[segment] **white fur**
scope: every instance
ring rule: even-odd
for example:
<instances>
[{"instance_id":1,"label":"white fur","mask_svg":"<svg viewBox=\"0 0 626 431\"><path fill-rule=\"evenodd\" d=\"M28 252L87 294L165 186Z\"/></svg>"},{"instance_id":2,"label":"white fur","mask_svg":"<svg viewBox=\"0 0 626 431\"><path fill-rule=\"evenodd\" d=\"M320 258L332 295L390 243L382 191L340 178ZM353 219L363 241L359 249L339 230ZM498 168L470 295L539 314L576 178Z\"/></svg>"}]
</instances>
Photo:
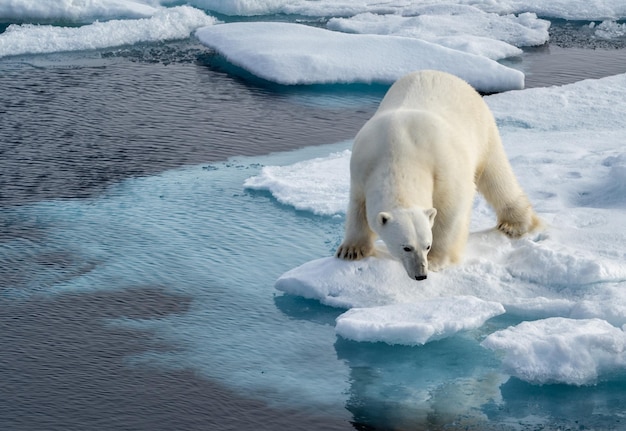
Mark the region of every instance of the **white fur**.
<instances>
[{"instance_id":1,"label":"white fur","mask_svg":"<svg viewBox=\"0 0 626 431\"><path fill-rule=\"evenodd\" d=\"M504 152L493 116L479 94L464 81L450 74L434 71L421 71L404 76L390 88L373 117L364 125L355 138L350 165L351 177L350 201L347 214L345 238L337 253L338 257L349 260L360 259L374 253L373 242L377 235L384 241L391 254L402 261L410 278L424 279L428 269L436 270L459 261L467 241L471 209L476 186L494 208L498 216L498 229L512 237L518 237L537 227L539 222L517 181Z\"/></svg>"}]
</instances>

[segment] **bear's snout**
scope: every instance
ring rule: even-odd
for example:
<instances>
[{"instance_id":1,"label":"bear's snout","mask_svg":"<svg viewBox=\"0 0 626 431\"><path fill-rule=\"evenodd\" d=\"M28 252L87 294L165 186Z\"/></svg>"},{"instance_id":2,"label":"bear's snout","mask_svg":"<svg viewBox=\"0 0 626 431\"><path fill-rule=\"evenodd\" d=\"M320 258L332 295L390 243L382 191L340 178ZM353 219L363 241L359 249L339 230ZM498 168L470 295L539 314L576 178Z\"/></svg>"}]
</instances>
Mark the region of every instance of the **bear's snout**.
<instances>
[{"instance_id":1,"label":"bear's snout","mask_svg":"<svg viewBox=\"0 0 626 431\"><path fill-rule=\"evenodd\" d=\"M418 282L419 281L427 279L427 275L416 275L415 278Z\"/></svg>"}]
</instances>

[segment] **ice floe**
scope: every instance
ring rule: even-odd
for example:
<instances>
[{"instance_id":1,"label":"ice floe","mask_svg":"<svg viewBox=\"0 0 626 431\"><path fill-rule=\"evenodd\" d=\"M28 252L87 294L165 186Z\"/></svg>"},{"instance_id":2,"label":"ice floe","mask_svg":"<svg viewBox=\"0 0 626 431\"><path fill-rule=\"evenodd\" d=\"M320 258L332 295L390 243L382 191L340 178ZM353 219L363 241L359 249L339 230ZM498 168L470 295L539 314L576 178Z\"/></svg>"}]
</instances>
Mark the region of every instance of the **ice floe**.
<instances>
[{"instance_id":1,"label":"ice floe","mask_svg":"<svg viewBox=\"0 0 626 431\"><path fill-rule=\"evenodd\" d=\"M622 329L614 327L604 320L596 319L568 319L555 317L537 321L523 322L518 325L491 334L482 343L483 347L504 352L503 365L510 374L530 382L539 384L554 383L563 383L580 385L595 383L601 374L626 367L626 335Z\"/></svg>"},{"instance_id":2,"label":"ice floe","mask_svg":"<svg viewBox=\"0 0 626 431\"><path fill-rule=\"evenodd\" d=\"M202 43L215 49L230 62L266 80L287 85L306 84L357 83L391 83L405 74L418 69L437 69L455 74L463 78L480 91L491 92L523 88L524 76L522 72L506 67L485 57L469 54L417 39L384 35L363 35L349 34L293 23L259 22L242 22L217 25L199 29L195 34Z\"/></svg>"},{"instance_id":3,"label":"ice floe","mask_svg":"<svg viewBox=\"0 0 626 431\"><path fill-rule=\"evenodd\" d=\"M78 27L62 27L50 25L20 24L12 24L0 36L0 57L15 55L50 53L68 51L76 51L107 48L138 43L182 39L188 38L193 31L199 27L213 25L217 20L207 15L202 11L188 6L182 6L174 8L160 9L148 18L114 20L103 22L96 22Z\"/></svg>"},{"instance_id":4,"label":"ice floe","mask_svg":"<svg viewBox=\"0 0 626 431\"><path fill-rule=\"evenodd\" d=\"M598 24L594 22L590 23L589 27L594 30L595 35L600 38L605 39L621 38L626 36L626 23L621 24L611 20L606 20Z\"/></svg>"},{"instance_id":5,"label":"ice floe","mask_svg":"<svg viewBox=\"0 0 626 431\"><path fill-rule=\"evenodd\" d=\"M471 329L482 326L486 320L506 312L499 302L485 301L469 296L457 296L459 297L435 298L415 303L404 303L397 305L392 305L364 308L352 308L338 317L336 325L336 332L343 337L357 341L384 341L390 344L419 345L431 341L447 337L463 330Z\"/></svg>"},{"instance_id":6,"label":"ice floe","mask_svg":"<svg viewBox=\"0 0 626 431\"><path fill-rule=\"evenodd\" d=\"M393 14L382 15L366 13L347 18L331 18L327 25L329 29L351 33L393 35L421 39L454 49L487 57L495 60L522 54L520 47L541 45L547 42L549 37L548 30L551 22L539 19L532 13L525 13L518 16L512 15L501 16L494 13L487 13L470 6L458 6L452 10L448 7L439 7L430 6L415 10L416 16L405 16Z\"/></svg>"},{"instance_id":7,"label":"ice floe","mask_svg":"<svg viewBox=\"0 0 626 431\"><path fill-rule=\"evenodd\" d=\"M105 0L73 1L51 0L46 1L36 0L22 0L18 1L5 1L0 4L0 16L4 22L14 21L21 22L47 22L58 21L86 23L96 20L103 20L127 18L133 19L151 16L158 10L158 3L154 1L128 0Z\"/></svg>"},{"instance_id":8,"label":"ice floe","mask_svg":"<svg viewBox=\"0 0 626 431\"><path fill-rule=\"evenodd\" d=\"M395 14L406 15L415 14L415 10L427 6L433 6L455 10L460 6L470 5L484 11L502 15L532 12L541 17L577 20L619 19L626 17L626 4L621 0L498 0L454 0L448 1L416 0L402 0L391 2L382 2L374 0L319 0L315 1L305 0L187 0L189 4L223 14L249 16L258 15L291 14L318 17L341 16L345 17L367 12L382 14ZM173 0L162 0L163 4L173 3Z\"/></svg>"}]
</instances>

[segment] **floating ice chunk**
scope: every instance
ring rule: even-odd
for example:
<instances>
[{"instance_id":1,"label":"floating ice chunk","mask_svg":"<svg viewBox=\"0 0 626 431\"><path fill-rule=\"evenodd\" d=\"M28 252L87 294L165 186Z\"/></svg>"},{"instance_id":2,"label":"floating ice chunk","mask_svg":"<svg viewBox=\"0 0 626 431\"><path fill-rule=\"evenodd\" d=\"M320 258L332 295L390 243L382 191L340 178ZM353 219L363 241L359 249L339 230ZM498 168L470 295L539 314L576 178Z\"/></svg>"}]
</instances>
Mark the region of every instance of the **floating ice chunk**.
<instances>
[{"instance_id":1,"label":"floating ice chunk","mask_svg":"<svg viewBox=\"0 0 626 431\"><path fill-rule=\"evenodd\" d=\"M14 55L49 53L67 51L75 51L106 48L143 42L149 42L166 40L185 39L197 28L214 24L216 19L207 15L198 9L187 6L181 6L167 9L159 9L152 17L133 20L115 20L104 22L98 22L80 27L61 27L46 25L10 25L4 33L0 34L0 57Z\"/></svg>"},{"instance_id":2,"label":"floating ice chunk","mask_svg":"<svg viewBox=\"0 0 626 431\"><path fill-rule=\"evenodd\" d=\"M509 68L487 58L465 53L420 40L395 36L346 34L299 24L268 22L241 22L218 25L200 29L195 33L202 43L219 51L228 61L264 79L286 85L305 84L356 83L391 83L407 73L422 69L436 69L449 72L464 79L480 91L491 92L522 88L524 79L522 72Z\"/></svg>"},{"instance_id":3,"label":"floating ice chunk","mask_svg":"<svg viewBox=\"0 0 626 431\"><path fill-rule=\"evenodd\" d=\"M626 36L626 23L620 24L614 21L606 20L596 26L595 23L591 23L590 27L595 29L595 35L601 38L605 39L609 39L618 38Z\"/></svg>"},{"instance_id":4,"label":"floating ice chunk","mask_svg":"<svg viewBox=\"0 0 626 431\"><path fill-rule=\"evenodd\" d=\"M373 342L382 341L389 344L420 345L432 341L448 337L460 331L477 328L483 325L485 321L505 312L503 307L499 302L486 301L470 296L437 298L415 303L403 303L377 307L363 308L354 308L340 315L336 321L336 333L343 337L357 341L364 341Z\"/></svg>"},{"instance_id":5,"label":"floating ice chunk","mask_svg":"<svg viewBox=\"0 0 626 431\"><path fill-rule=\"evenodd\" d=\"M626 368L626 334L621 330L600 319L577 320L555 317L548 319L523 323L491 334L482 342L482 346L490 349L504 352L503 365L508 373L528 382L540 384L553 383L562 383L578 385L593 384L602 374Z\"/></svg>"},{"instance_id":6,"label":"floating ice chunk","mask_svg":"<svg viewBox=\"0 0 626 431\"><path fill-rule=\"evenodd\" d=\"M501 0L497 1L487 0L475 0L471 2L476 6L486 11L502 14L533 12L542 17L559 18L570 20L587 20L610 19L618 19L626 17L626 4L621 0L596 0L592 1L586 0Z\"/></svg>"},{"instance_id":7,"label":"floating ice chunk","mask_svg":"<svg viewBox=\"0 0 626 431\"><path fill-rule=\"evenodd\" d=\"M285 166L265 166L259 175L247 179L244 183L245 187L257 190L268 190L281 203L293 205L296 209L310 211L318 215L332 215L345 212L349 191L349 170L350 150L344 150L343 152L333 153L327 157L308 160Z\"/></svg>"},{"instance_id":8,"label":"floating ice chunk","mask_svg":"<svg viewBox=\"0 0 626 431\"><path fill-rule=\"evenodd\" d=\"M207 10L229 15L241 15L245 16L256 15L291 14L320 17L337 16L350 16L366 12L385 14L414 14L416 9L427 7L448 10L450 14L456 13L468 3L479 9L501 15L533 12L542 17L586 20L618 19L626 17L626 6L622 0L603 1L577 0L477 0L467 1L455 0L435 2L431 0L400 0L391 2L375 0L345 0L341 1L331 0L231 0L189 0L185 3ZM173 0L161 0L161 3L177 3Z\"/></svg>"},{"instance_id":9,"label":"floating ice chunk","mask_svg":"<svg viewBox=\"0 0 626 431\"><path fill-rule=\"evenodd\" d=\"M5 1L0 4L0 15L4 22L14 22L55 21L90 22L97 19L104 20L116 18L136 18L149 17L157 11L153 1L122 0L60 1L23 0L19 1Z\"/></svg>"},{"instance_id":10,"label":"floating ice chunk","mask_svg":"<svg viewBox=\"0 0 626 431\"><path fill-rule=\"evenodd\" d=\"M391 35L410 37L424 40L462 51L485 56L492 59L499 59L519 55L523 52L518 47L544 44L549 38L548 29L551 23L540 19L534 14L529 13L518 16L510 15L503 16L492 13L487 13L470 6L457 6L450 12L450 6L435 8L431 6L418 8L414 11L417 16L406 17L394 14L382 15L367 13L348 18L332 18L327 25L329 29L351 33Z\"/></svg>"}]
</instances>

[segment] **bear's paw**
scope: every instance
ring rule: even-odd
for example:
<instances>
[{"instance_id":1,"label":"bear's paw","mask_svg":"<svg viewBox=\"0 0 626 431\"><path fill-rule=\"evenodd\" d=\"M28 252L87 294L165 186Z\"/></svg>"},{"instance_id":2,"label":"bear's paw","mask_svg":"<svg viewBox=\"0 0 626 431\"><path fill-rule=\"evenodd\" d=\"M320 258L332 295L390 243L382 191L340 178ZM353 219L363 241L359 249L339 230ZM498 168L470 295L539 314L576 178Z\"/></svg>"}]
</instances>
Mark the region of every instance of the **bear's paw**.
<instances>
[{"instance_id":1,"label":"bear's paw","mask_svg":"<svg viewBox=\"0 0 626 431\"><path fill-rule=\"evenodd\" d=\"M359 260L369 256L373 254L373 246L369 244L347 244L343 243L345 244L341 244L336 253L336 257L341 259L348 260Z\"/></svg>"}]
</instances>

